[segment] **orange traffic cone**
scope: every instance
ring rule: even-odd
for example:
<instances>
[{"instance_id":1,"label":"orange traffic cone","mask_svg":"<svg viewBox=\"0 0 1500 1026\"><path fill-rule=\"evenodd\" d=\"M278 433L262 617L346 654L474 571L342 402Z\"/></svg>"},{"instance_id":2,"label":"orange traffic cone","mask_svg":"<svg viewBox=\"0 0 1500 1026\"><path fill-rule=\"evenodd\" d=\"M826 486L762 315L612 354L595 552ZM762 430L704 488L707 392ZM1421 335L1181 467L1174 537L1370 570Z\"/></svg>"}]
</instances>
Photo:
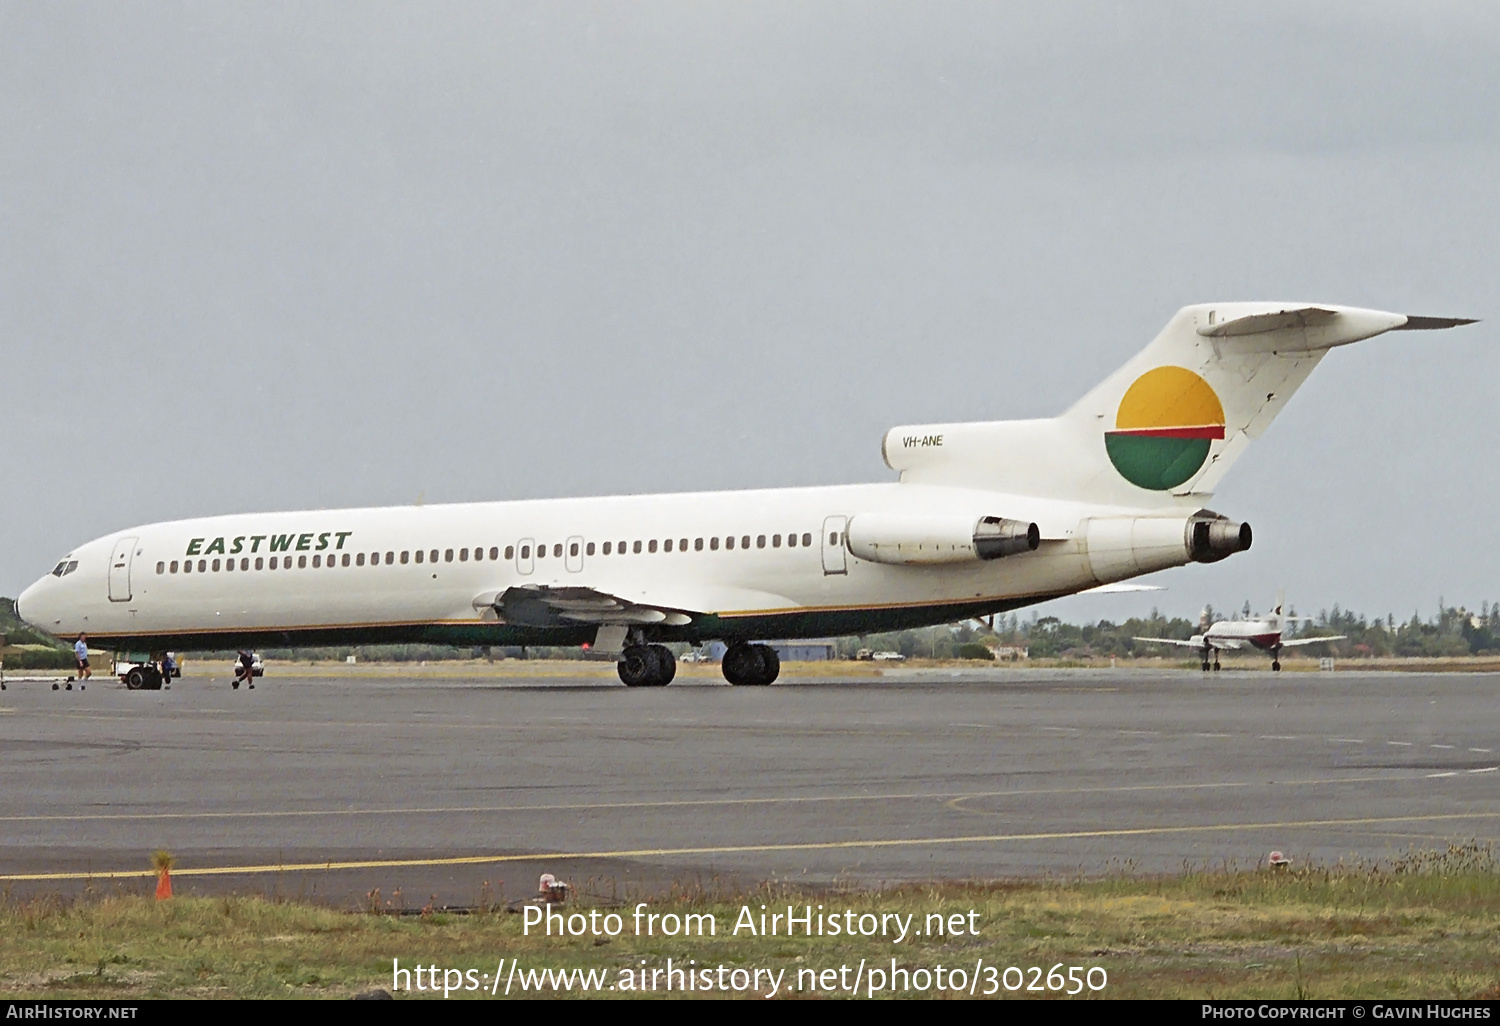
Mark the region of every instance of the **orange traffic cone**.
<instances>
[{"instance_id":1,"label":"orange traffic cone","mask_svg":"<svg viewBox=\"0 0 1500 1026\"><path fill-rule=\"evenodd\" d=\"M152 854L151 861L157 872L158 880L155 896L157 900L171 899L173 895L170 876L170 870L175 862L175 858L168 852L164 850L158 850Z\"/></svg>"}]
</instances>

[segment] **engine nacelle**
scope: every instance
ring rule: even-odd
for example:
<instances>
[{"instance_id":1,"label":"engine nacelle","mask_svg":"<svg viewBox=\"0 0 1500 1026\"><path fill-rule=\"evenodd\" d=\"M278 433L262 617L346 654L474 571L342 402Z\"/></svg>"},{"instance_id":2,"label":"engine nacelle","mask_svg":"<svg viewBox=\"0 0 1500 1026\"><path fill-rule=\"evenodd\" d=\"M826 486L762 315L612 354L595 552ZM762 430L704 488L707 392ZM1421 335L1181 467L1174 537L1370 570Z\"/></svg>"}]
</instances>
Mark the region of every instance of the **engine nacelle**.
<instances>
[{"instance_id":1,"label":"engine nacelle","mask_svg":"<svg viewBox=\"0 0 1500 1026\"><path fill-rule=\"evenodd\" d=\"M1094 517L1087 521L1086 545L1091 572L1103 584L1192 562L1214 562L1250 547L1253 534L1248 524L1233 522L1210 510L1202 510L1188 517Z\"/></svg>"},{"instance_id":2,"label":"engine nacelle","mask_svg":"<svg viewBox=\"0 0 1500 1026\"><path fill-rule=\"evenodd\" d=\"M951 515L859 514L851 519L846 530L847 549L858 558L891 565L935 565L990 560L1039 548L1040 536L1038 525L1004 518Z\"/></svg>"}]
</instances>

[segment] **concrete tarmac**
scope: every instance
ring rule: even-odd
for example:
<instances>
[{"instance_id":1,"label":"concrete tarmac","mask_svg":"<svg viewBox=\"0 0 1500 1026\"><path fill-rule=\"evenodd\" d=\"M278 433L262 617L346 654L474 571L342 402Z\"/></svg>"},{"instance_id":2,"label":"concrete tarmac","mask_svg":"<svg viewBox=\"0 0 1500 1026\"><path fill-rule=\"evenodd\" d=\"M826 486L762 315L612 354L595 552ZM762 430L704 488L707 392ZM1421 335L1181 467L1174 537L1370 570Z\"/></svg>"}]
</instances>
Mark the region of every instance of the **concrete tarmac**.
<instances>
[{"instance_id":1,"label":"concrete tarmac","mask_svg":"<svg viewBox=\"0 0 1500 1026\"><path fill-rule=\"evenodd\" d=\"M273 665L254 692L191 676L160 692L131 692L103 677L82 693L14 682L0 699L0 874L12 894L152 886L149 876L106 878L104 872L148 870L148 853L163 847L178 855L177 893L262 892L362 903L372 888L401 905L462 904L531 894L544 870L604 894L652 894L675 883L744 885L770 879L816 884L1180 869L1184 864L1253 866L1276 848L1295 859L1390 858L1410 848L1500 837L1500 675L1038 670L887 670L876 680L851 663L849 677L798 680L794 670L771 688L734 688L702 678L658 689L628 689L601 678L301 678ZM94 874L92 878L15 879L33 874Z\"/></svg>"}]
</instances>

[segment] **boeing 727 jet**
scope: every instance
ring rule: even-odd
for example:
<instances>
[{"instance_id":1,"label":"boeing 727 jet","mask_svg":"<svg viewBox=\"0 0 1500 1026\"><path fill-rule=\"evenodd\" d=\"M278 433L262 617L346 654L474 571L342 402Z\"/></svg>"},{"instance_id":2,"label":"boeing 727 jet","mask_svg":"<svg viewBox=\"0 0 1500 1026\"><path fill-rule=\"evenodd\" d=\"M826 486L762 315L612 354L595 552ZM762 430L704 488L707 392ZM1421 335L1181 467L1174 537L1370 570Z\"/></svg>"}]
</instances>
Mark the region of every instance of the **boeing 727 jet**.
<instances>
[{"instance_id":1,"label":"boeing 727 jet","mask_svg":"<svg viewBox=\"0 0 1500 1026\"><path fill-rule=\"evenodd\" d=\"M665 685L676 670L667 642L726 642L722 673L731 684L768 685L780 671L775 651L757 641L887 631L990 615L1191 562L1214 562L1251 547L1251 527L1207 508L1216 486L1330 350L1390 331L1447 328L1472 322L1326 305L1239 302L1182 308L1148 346L1057 418L904 426L887 431L881 447L896 481L848 486L227 515L131 527L78 546L19 597L18 612L27 622L62 637L86 631L94 645L160 651L390 643L592 646L618 656L619 675L626 685Z\"/></svg>"}]
</instances>

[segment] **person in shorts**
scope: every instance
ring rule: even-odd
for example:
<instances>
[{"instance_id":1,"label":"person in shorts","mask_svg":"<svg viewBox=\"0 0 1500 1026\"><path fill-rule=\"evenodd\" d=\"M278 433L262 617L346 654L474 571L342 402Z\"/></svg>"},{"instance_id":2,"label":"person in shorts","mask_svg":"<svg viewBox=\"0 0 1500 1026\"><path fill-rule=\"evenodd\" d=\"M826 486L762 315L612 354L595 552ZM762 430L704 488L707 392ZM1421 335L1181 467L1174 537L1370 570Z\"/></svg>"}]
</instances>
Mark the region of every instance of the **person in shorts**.
<instances>
[{"instance_id":1,"label":"person in shorts","mask_svg":"<svg viewBox=\"0 0 1500 1026\"><path fill-rule=\"evenodd\" d=\"M88 658L88 650L86 634L80 633L75 643L74 648L78 676L81 681L89 679L91 674Z\"/></svg>"}]
</instances>

